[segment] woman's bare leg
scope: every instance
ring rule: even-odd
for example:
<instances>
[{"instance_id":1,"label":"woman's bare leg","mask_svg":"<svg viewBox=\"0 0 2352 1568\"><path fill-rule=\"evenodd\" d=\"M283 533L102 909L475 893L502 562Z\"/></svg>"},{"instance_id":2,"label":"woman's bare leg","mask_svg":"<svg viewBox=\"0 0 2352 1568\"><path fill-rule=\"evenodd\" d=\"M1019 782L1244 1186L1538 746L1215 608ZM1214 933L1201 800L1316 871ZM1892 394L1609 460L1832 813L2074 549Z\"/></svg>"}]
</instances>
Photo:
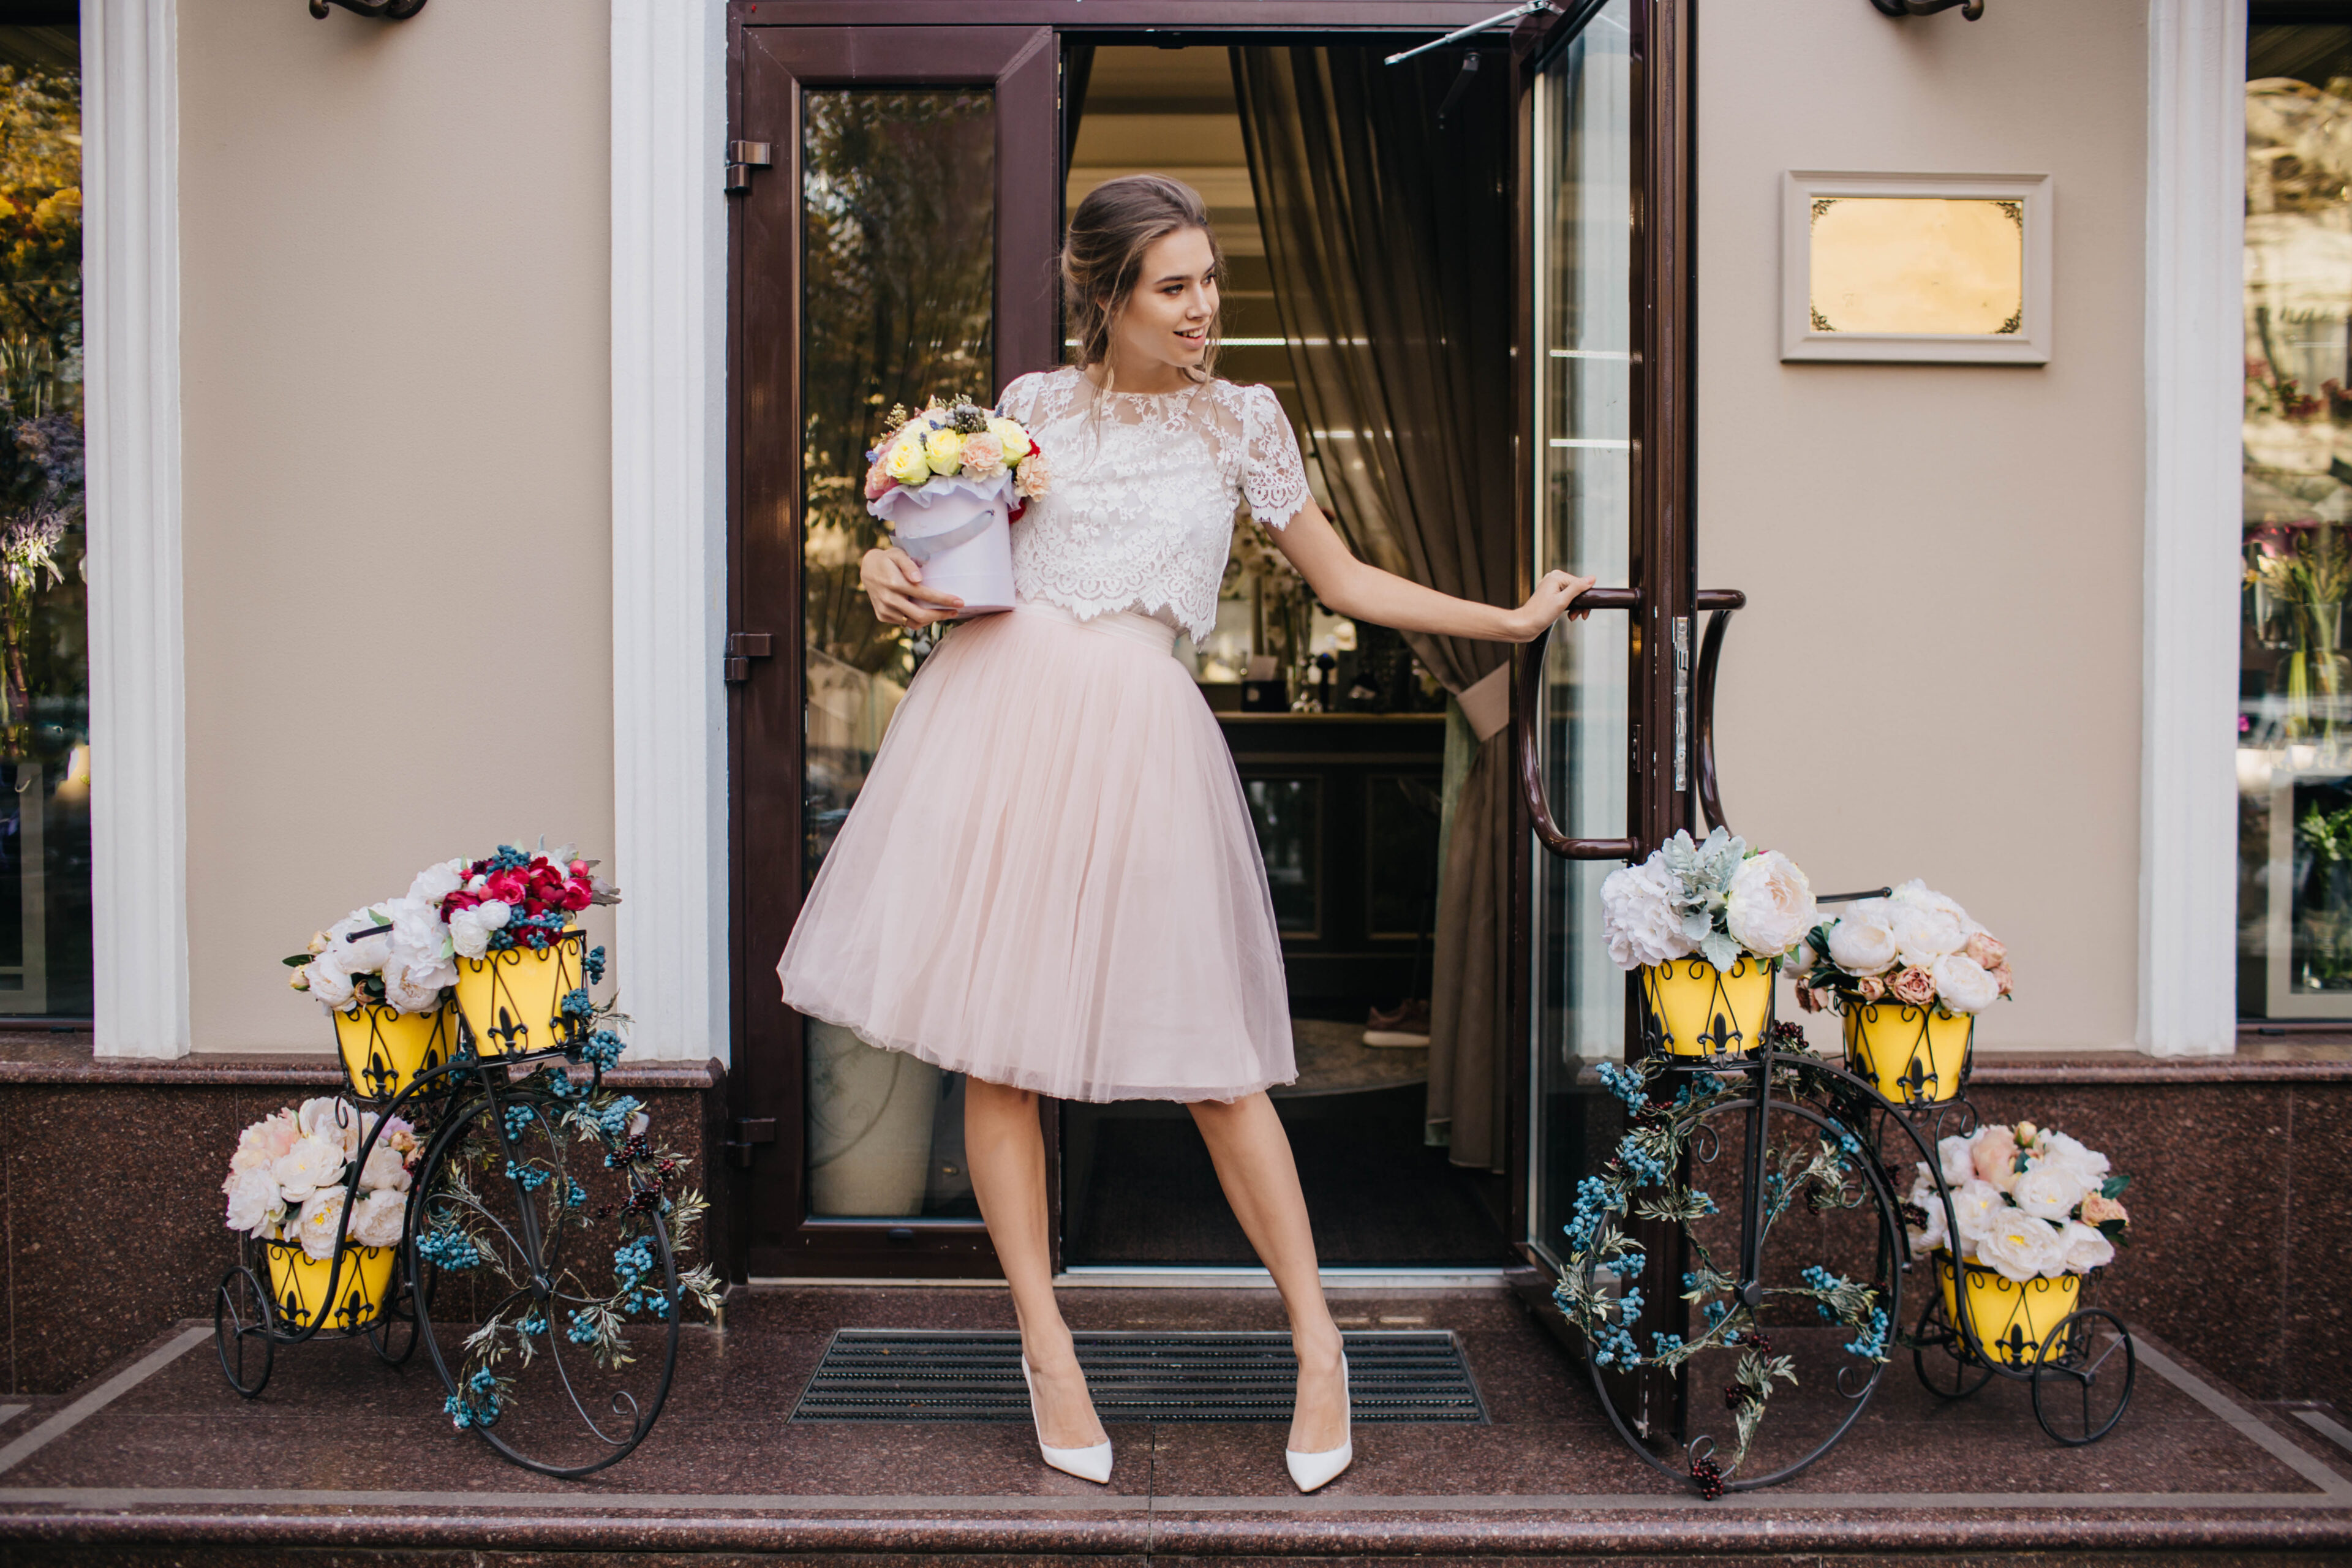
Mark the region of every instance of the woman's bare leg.
<instances>
[{"instance_id":1,"label":"woman's bare leg","mask_svg":"<svg viewBox=\"0 0 2352 1568\"><path fill-rule=\"evenodd\" d=\"M1274 1279L1287 1311L1301 1372L1287 1447L1301 1453L1321 1453L1339 1447L1348 1436L1341 1339L1321 1289L1314 1244L1290 1144L1268 1096L1262 1091L1230 1103L1202 1101L1189 1106L1210 1150L1224 1194L1258 1256Z\"/></svg>"},{"instance_id":2,"label":"woman's bare leg","mask_svg":"<svg viewBox=\"0 0 2352 1568\"><path fill-rule=\"evenodd\" d=\"M1043 1442L1053 1447L1087 1447L1106 1440L1052 1289L1051 1252L1044 1145L1035 1093L966 1078L965 1155L982 1214L1011 1289L1025 1353L1033 1373Z\"/></svg>"}]
</instances>

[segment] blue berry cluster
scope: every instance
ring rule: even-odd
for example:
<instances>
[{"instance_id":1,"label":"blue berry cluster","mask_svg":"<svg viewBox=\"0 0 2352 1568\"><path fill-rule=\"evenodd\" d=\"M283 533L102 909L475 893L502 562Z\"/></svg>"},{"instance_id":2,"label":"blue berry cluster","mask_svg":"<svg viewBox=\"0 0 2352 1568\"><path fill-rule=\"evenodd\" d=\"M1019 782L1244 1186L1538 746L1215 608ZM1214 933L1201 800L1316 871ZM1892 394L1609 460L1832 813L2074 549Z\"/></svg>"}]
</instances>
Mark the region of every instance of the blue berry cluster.
<instances>
[{"instance_id":1,"label":"blue berry cluster","mask_svg":"<svg viewBox=\"0 0 2352 1568\"><path fill-rule=\"evenodd\" d=\"M440 1268L459 1271L479 1267L484 1260L471 1236L457 1227L446 1226L417 1238L415 1247L418 1256Z\"/></svg>"},{"instance_id":2,"label":"blue berry cluster","mask_svg":"<svg viewBox=\"0 0 2352 1568\"><path fill-rule=\"evenodd\" d=\"M1647 1100L1646 1079L1640 1072L1616 1063L1602 1062L1598 1068L1598 1075L1604 1087L1624 1103L1629 1110L1638 1112L1644 1109Z\"/></svg>"},{"instance_id":3,"label":"blue berry cluster","mask_svg":"<svg viewBox=\"0 0 2352 1568\"><path fill-rule=\"evenodd\" d=\"M1801 1271L1801 1277L1810 1288L1824 1294L1832 1294L1847 1288L1851 1284L1843 1277L1834 1274L1819 1265L1811 1265ZM1835 1321L1837 1315L1828 1302L1817 1302L1817 1310L1823 1321Z\"/></svg>"},{"instance_id":4,"label":"blue berry cluster","mask_svg":"<svg viewBox=\"0 0 2352 1568\"><path fill-rule=\"evenodd\" d=\"M593 1013L593 1002L587 990L583 986L568 992L559 1002L559 1013L568 1020L583 1021Z\"/></svg>"},{"instance_id":5,"label":"blue berry cluster","mask_svg":"<svg viewBox=\"0 0 2352 1568\"><path fill-rule=\"evenodd\" d=\"M1727 1304L1720 1300L1711 1300L1704 1304L1702 1310L1706 1328L1711 1332L1720 1325L1728 1311Z\"/></svg>"},{"instance_id":6,"label":"blue berry cluster","mask_svg":"<svg viewBox=\"0 0 2352 1568\"><path fill-rule=\"evenodd\" d=\"M567 1177L567 1189L564 1200L566 1207L575 1209L584 1205L588 1197L587 1189L575 1179Z\"/></svg>"},{"instance_id":7,"label":"blue berry cluster","mask_svg":"<svg viewBox=\"0 0 2352 1568\"><path fill-rule=\"evenodd\" d=\"M1664 1164L1643 1149L1632 1135L1621 1140L1616 1152L1618 1158L1635 1177L1639 1185L1664 1185L1668 1180L1668 1173Z\"/></svg>"},{"instance_id":8,"label":"blue berry cluster","mask_svg":"<svg viewBox=\"0 0 2352 1568\"><path fill-rule=\"evenodd\" d=\"M593 1064L601 1070L611 1070L619 1061L625 1047L618 1034L611 1028L598 1028L588 1035L578 1048L581 1058Z\"/></svg>"},{"instance_id":9,"label":"blue berry cluster","mask_svg":"<svg viewBox=\"0 0 2352 1568\"><path fill-rule=\"evenodd\" d=\"M526 1193L535 1192L552 1177L551 1172L536 1164L509 1159L506 1163L505 1173L509 1180L518 1183Z\"/></svg>"},{"instance_id":10,"label":"blue berry cluster","mask_svg":"<svg viewBox=\"0 0 2352 1568\"><path fill-rule=\"evenodd\" d=\"M1591 1247L1605 1214L1613 1204L1615 1196L1612 1184L1602 1177L1595 1175L1583 1177L1579 1184L1571 1221L1563 1229L1574 1252L1582 1253Z\"/></svg>"},{"instance_id":11,"label":"blue berry cluster","mask_svg":"<svg viewBox=\"0 0 2352 1568\"><path fill-rule=\"evenodd\" d=\"M493 855L480 865L485 873L504 870L520 870L528 868L532 858L530 852L512 845L500 845Z\"/></svg>"},{"instance_id":12,"label":"blue berry cluster","mask_svg":"<svg viewBox=\"0 0 2352 1568\"><path fill-rule=\"evenodd\" d=\"M527 1336L537 1337L548 1332L549 1323L547 1318L541 1312L535 1310L523 1318L518 1325L520 1331Z\"/></svg>"},{"instance_id":13,"label":"blue berry cluster","mask_svg":"<svg viewBox=\"0 0 2352 1568\"><path fill-rule=\"evenodd\" d=\"M1653 1338L1654 1342L1653 1359L1661 1361L1684 1348L1684 1341L1679 1334L1659 1333L1654 1332Z\"/></svg>"},{"instance_id":14,"label":"blue berry cluster","mask_svg":"<svg viewBox=\"0 0 2352 1568\"><path fill-rule=\"evenodd\" d=\"M1889 1325L1887 1314L1883 1309L1873 1308L1868 1325L1858 1331L1856 1337L1844 1347L1852 1354L1870 1360L1883 1360Z\"/></svg>"},{"instance_id":15,"label":"blue berry cluster","mask_svg":"<svg viewBox=\"0 0 2352 1568\"><path fill-rule=\"evenodd\" d=\"M571 1098L576 1092L569 1076L561 1066L550 1065L541 1070L541 1077L543 1086L554 1099L562 1100Z\"/></svg>"},{"instance_id":16,"label":"blue berry cluster","mask_svg":"<svg viewBox=\"0 0 2352 1568\"><path fill-rule=\"evenodd\" d=\"M648 1239L641 1237L631 1241L614 1253L616 1282L625 1298L621 1304L623 1311L646 1311L658 1315L667 1315L667 1300L658 1288L648 1286L647 1278L654 1270L655 1261Z\"/></svg>"},{"instance_id":17,"label":"blue berry cluster","mask_svg":"<svg viewBox=\"0 0 2352 1568\"><path fill-rule=\"evenodd\" d=\"M473 1372L463 1393L450 1395L445 1400L445 1410L458 1429L486 1428L494 1425L503 1410L495 1375L487 1367Z\"/></svg>"},{"instance_id":18,"label":"blue berry cluster","mask_svg":"<svg viewBox=\"0 0 2352 1568\"><path fill-rule=\"evenodd\" d=\"M509 1105L504 1110L503 1120L507 1138L510 1140L520 1138L529 1127L535 1114L529 1103L517 1102Z\"/></svg>"},{"instance_id":19,"label":"blue berry cluster","mask_svg":"<svg viewBox=\"0 0 2352 1568\"><path fill-rule=\"evenodd\" d=\"M603 980L606 966L606 951L601 944L590 949L583 959L583 973L589 984L600 984Z\"/></svg>"},{"instance_id":20,"label":"blue berry cluster","mask_svg":"<svg viewBox=\"0 0 2352 1568\"><path fill-rule=\"evenodd\" d=\"M596 1340L596 1332L593 1325L584 1310L576 1309L572 1312L570 1322L566 1330L566 1337L574 1343L585 1346L593 1344Z\"/></svg>"},{"instance_id":21,"label":"blue berry cluster","mask_svg":"<svg viewBox=\"0 0 2352 1568\"><path fill-rule=\"evenodd\" d=\"M626 1138L630 1118L642 1108L642 1102L631 1096L618 1095L593 1115L598 1131L609 1140L618 1141Z\"/></svg>"}]
</instances>

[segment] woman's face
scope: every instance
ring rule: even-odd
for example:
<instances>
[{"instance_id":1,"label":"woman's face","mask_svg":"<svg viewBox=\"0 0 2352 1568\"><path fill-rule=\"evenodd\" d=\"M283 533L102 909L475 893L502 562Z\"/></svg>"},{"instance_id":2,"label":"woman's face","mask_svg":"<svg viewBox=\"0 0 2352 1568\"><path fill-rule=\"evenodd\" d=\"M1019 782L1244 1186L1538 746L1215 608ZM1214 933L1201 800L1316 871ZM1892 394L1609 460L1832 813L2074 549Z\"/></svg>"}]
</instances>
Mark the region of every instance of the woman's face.
<instances>
[{"instance_id":1,"label":"woman's face","mask_svg":"<svg viewBox=\"0 0 2352 1568\"><path fill-rule=\"evenodd\" d=\"M1162 367L1190 371L1201 364L1219 304L1213 248L1204 230L1188 227L1165 235L1146 249L1135 287L1111 325L1110 355L1123 379L1147 379Z\"/></svg>"}]
</instances>

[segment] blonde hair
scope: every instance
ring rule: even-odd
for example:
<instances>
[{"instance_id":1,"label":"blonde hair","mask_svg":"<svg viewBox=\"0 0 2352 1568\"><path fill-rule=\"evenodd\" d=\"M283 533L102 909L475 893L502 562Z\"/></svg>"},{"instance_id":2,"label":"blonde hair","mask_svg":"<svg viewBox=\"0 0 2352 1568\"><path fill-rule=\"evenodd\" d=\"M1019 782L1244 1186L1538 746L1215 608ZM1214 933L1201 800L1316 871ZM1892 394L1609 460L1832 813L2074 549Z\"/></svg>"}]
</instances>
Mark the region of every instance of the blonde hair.
<instances>
[{"instance_id":1,"label":"blonde hair","mask_svg":"<svg viewBox=\"0 0 2352 1568\"><path fill-rule=\"evenodd\" d=\"M1210 242L1213 276L1222 279L1225 266L1202 198L1189 186L1159 174L1120 176L1098 185L1083 199L1069 222L1060 259L1068 336L1076 340L1075 363L1081 369L1107 361L1111 328L1138 284L1145 253L1160 239L1188 228L1198 228ZM1208 324L1201 363L1186 373L1198 383L1213 379L1221 334L1222 308Z\"/></svg>"}]
</instances>

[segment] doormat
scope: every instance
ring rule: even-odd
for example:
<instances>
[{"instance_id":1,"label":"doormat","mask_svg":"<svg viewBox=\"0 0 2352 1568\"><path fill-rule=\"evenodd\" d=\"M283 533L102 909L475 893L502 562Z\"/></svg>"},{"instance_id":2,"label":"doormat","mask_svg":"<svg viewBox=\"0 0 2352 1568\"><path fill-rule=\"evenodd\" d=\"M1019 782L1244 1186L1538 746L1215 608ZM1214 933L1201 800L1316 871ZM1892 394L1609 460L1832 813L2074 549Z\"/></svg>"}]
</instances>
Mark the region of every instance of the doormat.
<instances>
[{"instance_id":1,"label":"doormat","mask_svg":"<svg viewBox=\"0 0 2352 1568\"><path fill-rule=\"evenodd\" d=\"M1031 1422L1032 1416L1019 1366L1019 1336L1012 1331L837 1330L789 1419L794 1422ZM1291 1415L1297 1365L1286 1333L1103 1331L1075 1333L1077 1356L1087 1373L1097 1410L1103 1422L1286 1422ZM1487 1415L1455 1335L1446 1331L1345 1332L1354 1422L1485 1424Z\"/></svg>"}]
</instances>

